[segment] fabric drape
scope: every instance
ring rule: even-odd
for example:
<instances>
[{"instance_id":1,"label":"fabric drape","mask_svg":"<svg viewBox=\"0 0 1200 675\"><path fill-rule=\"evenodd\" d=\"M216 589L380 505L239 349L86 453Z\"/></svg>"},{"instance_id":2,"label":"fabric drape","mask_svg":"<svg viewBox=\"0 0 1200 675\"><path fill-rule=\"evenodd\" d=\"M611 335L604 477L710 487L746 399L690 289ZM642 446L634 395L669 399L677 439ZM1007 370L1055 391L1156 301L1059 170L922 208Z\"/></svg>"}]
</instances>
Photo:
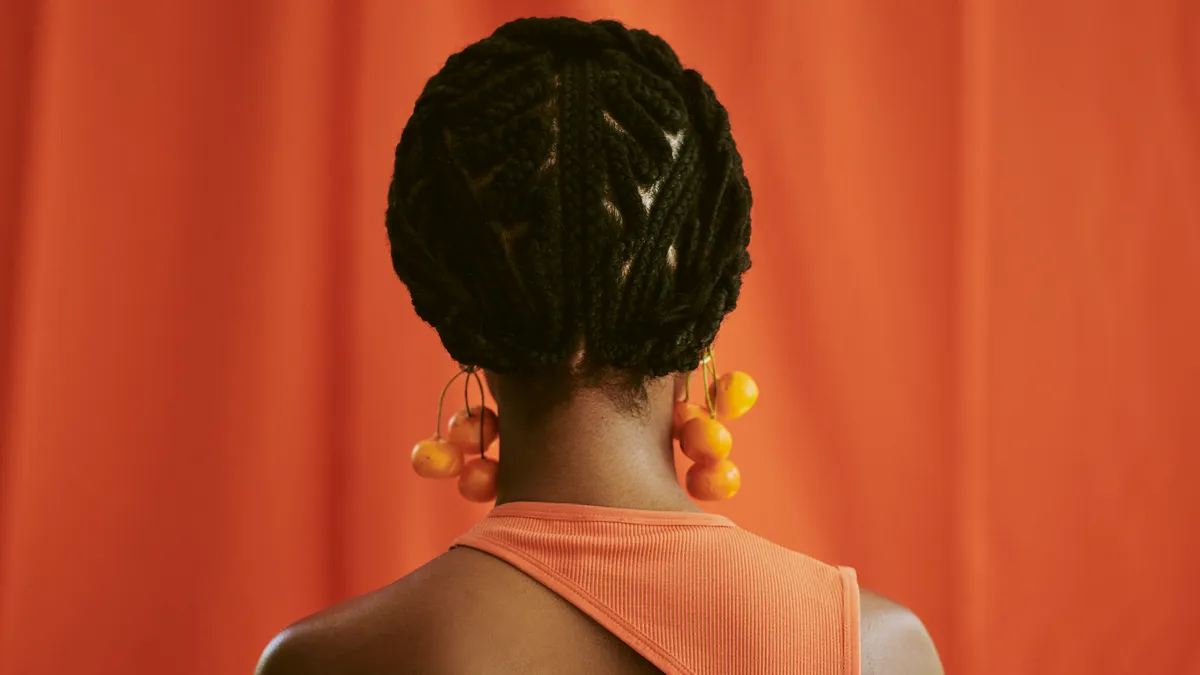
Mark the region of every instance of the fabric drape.
<instances>
[{"instance_id":1,"label":"fabric drape","mask_svg":"<svg viewBox=\"0 0 1200 675\"><path fill-rule=\"evenodd\" d=\"M452 484L419 480L406 463L413 442L431 433L437 393L454 368L390 271L382 220L394 146L420 88L450 54L518 15L614 17L661 34L713 84L727 106L755 193L753 270L718 345L722 366L750 371L763 389L758 409L733 425L744 492L717 511L782 544L858 570L863 584L915 608L930 628L952 674L1200 673L1200 656L1188 629L1200 620L1200 496L1200 3L1188 0L683 1L313 1L4 0L0 25L0 674L249 673L264 643L284 624L329 603L385 584L439 553L486 510L461 501Z\"/></svg>"}]
</instances>

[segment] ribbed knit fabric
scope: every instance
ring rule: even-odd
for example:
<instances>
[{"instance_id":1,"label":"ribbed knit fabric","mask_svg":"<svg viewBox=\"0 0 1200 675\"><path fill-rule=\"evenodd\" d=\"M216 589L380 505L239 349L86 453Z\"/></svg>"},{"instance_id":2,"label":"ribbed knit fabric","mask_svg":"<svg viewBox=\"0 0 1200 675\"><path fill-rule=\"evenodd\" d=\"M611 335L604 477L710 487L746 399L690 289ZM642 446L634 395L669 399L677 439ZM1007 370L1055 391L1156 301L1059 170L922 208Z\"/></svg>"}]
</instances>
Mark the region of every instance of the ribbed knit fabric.
<instances>
[{"instance_id":1,"label":"ribbed knit fabric","mask_svg":"<svg viewBox=\"0 0 1200 675\"><path fill-rule=\"evenodd\" d=\"M725 517L708 514L639 511L567 504L511 503L497 506L491 514L454 543L492 554L517 568L580 609L668 675L859 675L859 600L854 570L831 566L776 545L737 527Z\"/></svg>"}]
</instances>

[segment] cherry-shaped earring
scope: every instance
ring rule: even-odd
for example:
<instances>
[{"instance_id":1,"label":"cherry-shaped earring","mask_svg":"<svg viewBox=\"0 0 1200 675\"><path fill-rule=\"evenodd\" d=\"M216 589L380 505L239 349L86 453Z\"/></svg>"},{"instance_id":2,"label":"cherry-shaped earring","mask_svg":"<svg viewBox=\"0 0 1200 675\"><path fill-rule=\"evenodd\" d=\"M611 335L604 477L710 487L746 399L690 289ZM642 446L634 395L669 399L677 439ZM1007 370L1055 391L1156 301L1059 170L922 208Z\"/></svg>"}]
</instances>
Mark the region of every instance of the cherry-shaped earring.
<instances>
[{"instance_id":1,"label":"cherry-shaped earring","mask_svg":"<svg viewBox=\"0 0 1200 675\"><path fill-rule=\"evenodd\" d=\"M483 404L484 393L482 380L475 367L464 367L444 387L438 402L438 424L434 435L415 446L412 455L413 469L423 477L439 479L458 478L459 492L470 501L485 502L495 499L498 463L486 456L487 450L499 437L499 418L495 412ZM453 415L448 424L446 437L442 437L440 430L445 398L451 386L459 377L466 375L465 407ZM479 388L481 403L477 407L470 404L470 386L473 377ZM477 449L480 457L464 462L464 455Z\"/></svg>"},{"instance_id":2,"label":"cherry-shaped earring","mask_svg":"<svg viewBox=\"0 0 1200 675\"><path fill-rule=\"evenodd\" d=\"M736 371L717 377L714 355L710 349L703 358L701 368L707 407L703 408L685 400L676 403L674 414L675 434L684 455L694 462L687 472L686 485L689 494L695 499L709 501L728 499L736 495L741 485L740 470L728 457L732 448L732 436L721 420L729 420L742 416L752 408L758 397L758 386L748 374Z\"/></svg>"}]
</instances>

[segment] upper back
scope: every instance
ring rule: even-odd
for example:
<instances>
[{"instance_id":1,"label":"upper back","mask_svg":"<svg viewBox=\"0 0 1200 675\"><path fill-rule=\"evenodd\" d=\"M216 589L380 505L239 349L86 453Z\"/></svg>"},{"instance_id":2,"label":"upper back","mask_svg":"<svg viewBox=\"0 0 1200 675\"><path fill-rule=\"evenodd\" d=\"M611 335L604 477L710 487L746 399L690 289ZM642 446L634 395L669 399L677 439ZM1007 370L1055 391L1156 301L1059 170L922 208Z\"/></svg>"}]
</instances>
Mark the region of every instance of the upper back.
<instances>
[{"instance_id":1,"label":"upper back","mask_svg":"<svg viewBox=\"0 0 1200 675\"><path fill-rule=\"evenodd\" d=\"M524 506L494 514L458 541L461 545L391 586L314 617L282 634L268 651L261 668L263 675L292 675L296 673L597 673L858 673L860 665L859 597L852 573L775 546L715 516L628 517L611 510L602 517L552 508ZM921 641L910 630L921 625L907 611L868 593L862 598L862 673L938 673L936 655L911 648ZM904 670L886 669L903 656Z\"/></svg>"},{"instance_id":2,"label":"upper back","mask_svg":"<svg viewBox=\"0 0 1200 675\"><path fill-rule=\"evenodd\" d=\"M858 672L858 591L853 571L828 565L771 543L737 527L724 517L701 513L652 512L561 504L505 504L457 541L508 562L567 600L666 673L794 673L798 675L839 675Z\"/></svg>"}]
</instances>

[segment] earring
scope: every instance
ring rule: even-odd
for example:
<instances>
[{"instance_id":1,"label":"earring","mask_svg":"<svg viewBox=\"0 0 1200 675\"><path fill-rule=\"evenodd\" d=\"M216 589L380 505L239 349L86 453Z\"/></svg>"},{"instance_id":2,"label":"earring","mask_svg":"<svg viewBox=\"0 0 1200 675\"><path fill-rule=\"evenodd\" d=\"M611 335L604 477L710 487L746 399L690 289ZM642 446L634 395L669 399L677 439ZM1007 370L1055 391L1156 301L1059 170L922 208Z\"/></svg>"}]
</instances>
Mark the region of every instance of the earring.
<instances>
[{"instance_id":1,"label":"earring","mask_svg":"<svg viewBox=\"0 0 1200 675\"><path fill-rule=\"evenodd\" d=\"M433 436L418 443L413 449L411 459L414 470L420 476L433 479L448 479L458 477L458 491L469 501L486 502L495 499L498 462L486 456L486 451L499 436L499 419L496 413L484 404L483 384L476 367L463 367L444 387L439 399L437 425ZM459 376L465 376L466 387L464 392L465 408L455 413L449 420L446 437L442 436L440 430L446 394ZM478 385L480 396L480 406L470 405L470 389L472 377ZM477 449L480 457L464 462L464 454Z\"/></svg>"},{"instance_id":2,"label":"earring","mask_svg":"<svg viewBox=\"0 0 1200 675\"><path fill-rule=\"evenodd\" d=\"M711 349L705 353L701 365L707 408L689 402L687 396L676 404L674 411L674 433L684 455L694 462L686 474L686 486L690 496L703 501L713 501L731 498L739 491L741 483L740 469L728 459L732 447L733 437L722 422L741 417L753 407L759 395L758 385L747 373L734 371L718 377L713 353Z\"/></svg>"}]
</instances>

